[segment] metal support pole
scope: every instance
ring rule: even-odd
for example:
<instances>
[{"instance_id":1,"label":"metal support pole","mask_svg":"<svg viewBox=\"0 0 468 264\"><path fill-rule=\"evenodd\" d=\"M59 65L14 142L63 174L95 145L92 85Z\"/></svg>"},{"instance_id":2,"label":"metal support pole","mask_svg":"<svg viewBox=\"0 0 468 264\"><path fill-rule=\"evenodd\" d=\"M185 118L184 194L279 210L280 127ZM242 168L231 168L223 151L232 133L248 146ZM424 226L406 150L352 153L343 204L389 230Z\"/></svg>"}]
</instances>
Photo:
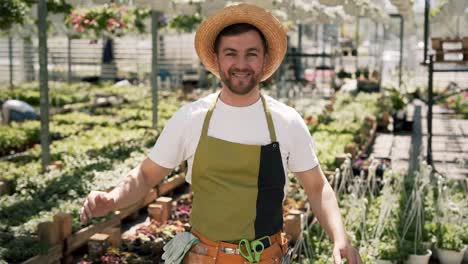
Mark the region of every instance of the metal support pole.
<instances>
[{"instance_id":1,"label":"metal support pole","mask_svg":"<svg viewBox=\"0 0 468 264\"><path fill-rule=\"evenodd\" d=\"M431 165L433 164L432 157L432 127L433 105L433 55L429 55L429 65L428 72L429 76L428 81L428 101L427 108L428 106L427 119L427 153L426 157L427 163Z\"/></svg>"},{"instance_id":2,"label":"metal support pole","mask_svg":"<svg viewBox=\"0 0 468 264\"><path fill-rule=\"evenodd\" d=\"M425 64L427 59L428 53L428 48L429 30L429 20L430 4L430 0L425 0L424 19L424 56L423 61Z\"/></svg>"},{"instance_id":3,"label":"metal support pole","mask_svg":"<svg viewBox=\"0 0 468 264\"><path fill-rule=\"evenodd\" d=\"M157 62L158 56L158 27L160 12L153 10L151 11L152 25L151 29L152 31L152 70L151 79L152 101L152 126L155 130L157 128L158 114L158 83L159 67Z\"/></svg>"},{"instance_id":4,"label":"metal support pole","mask_svg":"<svg viewBox=\"0 0 468 264\"><path fill-rule=\"evenodd\" d=\"M9 62L9 71L10 77L9 75L10 85L10 89L13 89L13 70L13 49L12 38L11 34L9 34L8 39L8 44Z\"/></svg>"},{"instance_id":5,"label":"metal support pole","mask_svg":"<svg viewBox=\"0 0 468 264\"><path fill-rule=\"evenodd\" d=\"M379 63L379 71L380 75L379 82L380 91L384 90L382 88L383 70L384 68L383 63L384 65L383 55L382 55L385 49L386 38L387 36L387 32L385 24L382 24L382 29L383 39L380 45L380 49L379 53L380 58Z\"/></svg>"},{"instance_id":6,"label":"metal support pole","mask_svg":"<svg viewBox=\"0 0 468 264\"><path fill-rule=\"evenodd\" d=\"M403 16L399 15L400 21L400 47L399 66L399 88L401 88L402 82L402 72L403 54L403 50L404 32L404 20Z\"/></svg>"},{"instance_id":7,"label":"metal support pole","mask_svg":"<svg viewBox=\"0 0 468 264\"><path fill-rule=\"evenodd\" d=\"M298 24L298 48L297 52L300 54L302 54L302 42L303 28L303 24ZM296 80L298 80L302 79L302 59L300 56L297 60L298 64L297 70L298 68L298 73L296 73Z\"/></svg>"},{"instance_id":8,"label":"metal support pole","mask_svg":"<svg viewBox=\"0 0 468 264\"><path fill-rule=\"evenodd\" d=\"M41 128L41 132L40 136L41 142L41 148L42 168L44 172L50 163L50 152L49 123L49 105L48 90L47 47L47 0L38 0L38 32L39 48L38 46L39 54L39 60L40 100L40 106Z\"/></svg>"},{"instance_id":9,"label":"metal support pole","mask_svg":"<svg viewBox=\"0 0 468 264\"><path fill-rule=\"evenodd\" d=\"M377 60L377 55L379 54L378 50L379 46L378 45L379 41L377 40L379 40L378 36L379 38L378 32L379 28L379 24L380 23L376 22L374 24L375 31L374 38L374 45L375 45L373 50L373 54L372 54L375 60L374 68L375 67L377 67L378 59Z\"/></svg>"},{"instance_id":10,"label":"metal support pole","mask_svg":"<svg viewBox=\"0 0 468 264\"><path fill-rule=\"evenodd\" d=\"M356 22L356 30L355 34L356 46L356 54L355 65L356 71L358 70L359 66L359 44L360 22L360 18L358 15Z\"/></svg>"},{"instance_id":11,"label":"metal support pole","mask_svg":"<svg viewBox=\"0 0 468 264\"><path fill-rule=\"evenodd\" d=\"M72 79L72 63L71 46L72 39L69 33L67 36L67 61L68 67L67 78L68 84L70 84Z\"/></svg>"}]
</instances>

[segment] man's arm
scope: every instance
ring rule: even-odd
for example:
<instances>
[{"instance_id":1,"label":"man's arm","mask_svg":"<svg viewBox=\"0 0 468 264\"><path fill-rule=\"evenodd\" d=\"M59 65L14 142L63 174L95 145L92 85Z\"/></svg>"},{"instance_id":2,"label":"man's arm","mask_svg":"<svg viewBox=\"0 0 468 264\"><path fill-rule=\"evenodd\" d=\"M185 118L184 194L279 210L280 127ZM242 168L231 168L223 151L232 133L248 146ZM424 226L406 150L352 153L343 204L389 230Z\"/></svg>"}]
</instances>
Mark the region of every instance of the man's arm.
<instances>
[{"instance_id":1,"label":"man's arm","mask_svg":"<svg viewBox=\"0 0 468 264\"><path fill-rule=\"evenodd\" d=\"M334 192L321 170L320 166L317 166L312 169L302 172L295 173L306 193L312 210L314 214L330 238L334 243L344 244L347 240L345 231L338 205Z\"/></svg>"},{"instance_id":2,"label":"man's arm","mask_svg":"<svg viewBox=\"0 0 468 264\"><path fill-rule=\"evenodd\" d=\"M314 214L317 218L320 224L324 228L334 245L333 255L335 259L335 263L341 263L341 257L347 258L350 264L361 263L359 255L356 250L352 248L349 241L348 241L336 198L335 193L322 172L320 166L317 166L312 169L305 171L295 173L305 191L306 191L311 208Z\"/></svg>"},{"instance_id":3,"label":"man's arm","mask_svg":"<svg viewBox=\"0 0 468 264\"><path fill-rule=\"evenodd\" d=\"M84 223L94 217L104 216L111 211L128 207L142 200L154 186L161 182L168 173L170 173L171 169L160 166L148 158L147 158L130 172L127 177L109 193L98 191L92 191L86 199L80 212L81 221Z\"/></svg>"},{"instance_id":4,"label":"man's arm","mask_svg":"<svg viewBox=\"0 0 468 264\"><path fill-rule=\"evenodd\" d=\"M143 199L151 189L163 180L165 176L171 172L172 170L159 165L148 158L147 158L130 172L128 177L108 194L115 201L114 210L117 210L128 207Z\"/></svg>"}]
</instances>

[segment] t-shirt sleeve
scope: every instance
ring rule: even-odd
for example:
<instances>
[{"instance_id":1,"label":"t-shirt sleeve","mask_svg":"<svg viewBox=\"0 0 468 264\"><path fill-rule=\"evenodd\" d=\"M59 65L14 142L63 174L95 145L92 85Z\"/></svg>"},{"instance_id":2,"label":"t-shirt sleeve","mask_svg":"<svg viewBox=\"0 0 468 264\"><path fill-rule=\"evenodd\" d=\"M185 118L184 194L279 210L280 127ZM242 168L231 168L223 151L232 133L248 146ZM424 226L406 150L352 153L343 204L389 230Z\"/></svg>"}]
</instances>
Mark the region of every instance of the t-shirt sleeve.
<instances>
[{"instance_id":1,"label":"t-shirt sleeve","mask_svg":"<svg viewBox=\"0 0 468 264\"><path fill-rule=\"evenodd\" d=\"M183 160L185 160L186 148L186 135L185 129L187 122L189 119L189 109L186 107L182 107L169 119L155 144L148 154L148 158L163 167L172 169L180 165Z\"/></svg>"},{"instance_id":2,"label":"t-shirt sleeve","mask_svg":"<svg viewBox=\"0 0 468 264\"><path fill-rule=\"evenodd\" d=\"M292 172L300 172L305 171L311 169L315 167L319 164L314 148L314 143L309 131L305 123L300 115L295 111L293 120L291 121L291 125L289 129L289 136L292 144L290 150L288 161L288 169Z\"/></svg>"}]
</instances>

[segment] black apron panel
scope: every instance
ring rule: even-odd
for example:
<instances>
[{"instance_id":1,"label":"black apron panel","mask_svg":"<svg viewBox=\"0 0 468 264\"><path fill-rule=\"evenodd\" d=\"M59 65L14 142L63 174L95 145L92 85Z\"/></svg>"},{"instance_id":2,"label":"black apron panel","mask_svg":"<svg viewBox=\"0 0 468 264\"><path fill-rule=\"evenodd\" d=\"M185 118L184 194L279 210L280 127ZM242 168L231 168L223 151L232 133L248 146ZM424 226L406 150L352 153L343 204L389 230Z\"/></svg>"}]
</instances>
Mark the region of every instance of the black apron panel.
<instances>
[{"instance_id":1,"label":"black apron panel","mask_svg":"<svg viewBox=\"0 0 468 264\"><path fill-rule=\"evenodd\" d=\"M284 171L279 144L277 141L261 147L260 167L258 181L258 193L256 207L255 234L256 238L274 234L280 231L283 225L283 216L282 205L284 197L285 176Z\"/></svg>"}]
</instances>

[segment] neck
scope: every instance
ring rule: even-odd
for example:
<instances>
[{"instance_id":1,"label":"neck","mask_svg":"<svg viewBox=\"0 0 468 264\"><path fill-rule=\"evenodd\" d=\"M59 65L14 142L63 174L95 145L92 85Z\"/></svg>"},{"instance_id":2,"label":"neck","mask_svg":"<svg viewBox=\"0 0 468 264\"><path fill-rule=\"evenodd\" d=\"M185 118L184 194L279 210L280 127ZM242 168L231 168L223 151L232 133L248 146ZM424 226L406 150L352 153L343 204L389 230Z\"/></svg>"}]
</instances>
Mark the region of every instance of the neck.
<instances>
[{"instance_id":1,"label":"neck","mask_svg":"<svg viewBox=\"0 0 468 264\"><path fill-rule=\"evenodd\" d=\"M248 93L243 95L236 94L231 91L227 87L223 85L223 86L220 93L220 99L226 104L232 106L239 107L243 107L251 105L257 102L260 97L260 93L259 86L257 86Z\"/></svg>"}]
</instances>

